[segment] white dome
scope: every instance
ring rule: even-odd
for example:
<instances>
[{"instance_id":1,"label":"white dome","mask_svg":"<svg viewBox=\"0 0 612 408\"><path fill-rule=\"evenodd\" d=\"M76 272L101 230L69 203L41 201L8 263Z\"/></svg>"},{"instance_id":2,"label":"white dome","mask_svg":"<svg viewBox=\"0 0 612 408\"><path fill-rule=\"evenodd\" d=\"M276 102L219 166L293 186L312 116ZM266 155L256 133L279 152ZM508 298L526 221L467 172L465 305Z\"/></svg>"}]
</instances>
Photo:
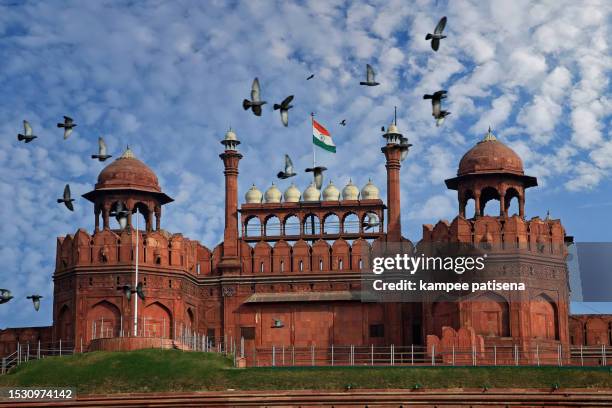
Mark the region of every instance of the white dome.
<instances>
[{"instance_id":1,"label":"white dome","mask_svg":"<svg viewBox=\"0 0 612 408\"><path fill-rule=\"evenodd\" d=\"M281 201L282 195L281 191L277 188L274 182L273 182L270 188L266 191L264 196L265 198L266 203L280 203Z\"/></svg>"},{"instance_id":2,"label":"white dome","mask_svg":"<svg viewBox=\"0 0 612 408\"><path fill-rule=\"evenodd\" d=\"M301 193L297 187L292 183L287 189L284 194L284 201L287 202L299 202L299 201L301 197Z\"/></svg>"},{"instance_id":3,"label":"white dome","mask_svg":"<svg viewBox=\"0 0 612 408\"><path fill-rule=\"evenodd\" d=\"M308 202L320 201L320 191L315 187L314 183L311 183L308 188L304 191L303 196L303 201Z\"/></svg>"},{"instance_id":4,"label":"white dome","mask_svg":"<svg viewBox=\"0 0 612 408\"><path fill-rule=\"evenodd\" d=\"M340 192L335 186L331 180L330 181L328 185L324 190L323 193L323 201L338 201L340 196Z\"/></svg>"},{"instance_id":5,"label":"white dome","mask_svg":"<svg viewBox=\"0 0 612 408\"><path fill-rule=\"evenodd\" d=\"M225 136L225 140L228 141L236 141L237 139L237 137L234 131L230 128L226 133Z\"/></svg>"},{"instance_id":6,"label":"white dome","mask_svg":"<svg viewBox=\"0 0 612 408\"><path fill-rule=\"evenodd\" d=\"M361 199L363 200L374 199L379 199L379 189L373 184L371 179L369 179L368 183L365 185L361 191Z\"/></svg>"},{"instance_id":7,"label":"white dome","mask_svg":"<svg viewBox=\"0 0 612 408\"><path fill-rule=\"evenodd\" d=\"M342 194L343 200L358 200L359 196L359 189L353 184L351 179L349 179L349 181L345 187L343 189Z\"/></svg>"},{"instance_id":8,"label":"white dome","mask_svg":"<svg viewBox=\"0 0 612 408\"><path fill-rule=\"evenodd\" d=\"M260 190L253 184L251 188L249 189L245 195L245 199L246 203L261 203L262 198L262 194Z\"/></svg>"}]
</instances>

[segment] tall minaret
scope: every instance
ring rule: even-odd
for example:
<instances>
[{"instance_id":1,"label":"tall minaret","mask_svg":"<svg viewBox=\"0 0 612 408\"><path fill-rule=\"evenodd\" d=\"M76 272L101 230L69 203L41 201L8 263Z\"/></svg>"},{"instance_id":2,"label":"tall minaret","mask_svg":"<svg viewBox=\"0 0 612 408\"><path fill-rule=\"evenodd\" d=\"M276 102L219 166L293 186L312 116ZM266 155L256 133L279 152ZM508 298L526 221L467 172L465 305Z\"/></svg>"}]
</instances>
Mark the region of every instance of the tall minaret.
<instances>
[{"instance_id":1,"label":"tall minaret","mask_svg":"<svg viewBox=\"0 0 612 408\"><path fill-rule=\"evenodd\" d=\"M411 145L407 140L399 131L397 127L396 117L394 121L387 129L387 131L383 136L386 140L386 144L381 150L385 155L386 159L387 179L387 240L393 242L400 242L401 238L401 211L400 188L400 173L401 163L405 158Z\"/></svg>"},{"instance_id":2,"label":"tall minaret","mask_svg":"<svg viewBox=\"0 0 612 408\"><path fill-rule=\"evenodd\" d=\"M225 147L225 152L219 155L224 164L225 186L225 225L222 258L219 267L223 273L239 273L240 264L239 260L238 243L238 171L239 160L243 157L237 150L237 147L240 143L235 133L230 128L221 142Z\"/></svg>"}]
</instances>

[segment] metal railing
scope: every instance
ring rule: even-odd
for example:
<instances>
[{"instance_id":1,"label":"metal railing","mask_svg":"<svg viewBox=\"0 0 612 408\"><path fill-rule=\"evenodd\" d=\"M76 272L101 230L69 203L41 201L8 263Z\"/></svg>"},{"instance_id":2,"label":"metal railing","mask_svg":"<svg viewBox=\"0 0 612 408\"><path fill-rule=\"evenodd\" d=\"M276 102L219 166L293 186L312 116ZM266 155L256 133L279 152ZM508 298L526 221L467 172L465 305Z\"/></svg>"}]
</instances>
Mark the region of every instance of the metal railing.
<instances>
[{"instance_id":1,"label":"metal railing","mask_svg":"<svg viewBox=\"0 0 612 408\"><path fill-rule=\"evenodd\" d=\"M55 342L43 343L39 341L35 343L25 342L17 342L15 351L7 356L2 357L0 365L0 374L2 375L7 374L10 369L30 360L36 359L40 359L51 356L58 356L60 357L74 354L76 351L74 345L70 342L61 339Z\"/></svg>"},{"instance_id":2,"label":"metal railing","mask_svg":"<svg viewBox=\"0 0 612 408\"><path fill-rule=\"evenodd\" d=\"M578 346L564 347L560 345L535 345L528 348L517 345L499 346L487 346L481 349L474 347L451 347L438 351L434 345L429 349L425 346L412 345L408 346L391 346L336 345L321 347L313 345L300 347L283 345L267 347L245 347L243 339L240 344L238 356L245 359L247 366L261 367L306 366L607 366L612 365L612 346Z\"/></svg>"}]
</instances>

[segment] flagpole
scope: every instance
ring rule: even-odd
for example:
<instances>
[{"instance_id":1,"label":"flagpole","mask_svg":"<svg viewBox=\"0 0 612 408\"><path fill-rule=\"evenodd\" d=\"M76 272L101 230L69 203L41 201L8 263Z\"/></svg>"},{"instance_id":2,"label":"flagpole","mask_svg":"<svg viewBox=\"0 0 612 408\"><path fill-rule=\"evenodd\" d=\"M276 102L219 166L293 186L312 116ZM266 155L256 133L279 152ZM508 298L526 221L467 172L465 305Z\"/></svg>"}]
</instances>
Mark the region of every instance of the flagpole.
<instances>
[{"instance_id":1,"label":"flagpole","mask_svg":"<svg viewBox=\"0 0 612 408\"><path fill-rule=\"evenodd\" d=\"M313 157L313 170L316 166L316 153L315 146L314 142L311 141L312 145ZM311 112L311 134L312 132L312 128L314 128L314 114L315 113Z\"/></svg>"}]
</instances>

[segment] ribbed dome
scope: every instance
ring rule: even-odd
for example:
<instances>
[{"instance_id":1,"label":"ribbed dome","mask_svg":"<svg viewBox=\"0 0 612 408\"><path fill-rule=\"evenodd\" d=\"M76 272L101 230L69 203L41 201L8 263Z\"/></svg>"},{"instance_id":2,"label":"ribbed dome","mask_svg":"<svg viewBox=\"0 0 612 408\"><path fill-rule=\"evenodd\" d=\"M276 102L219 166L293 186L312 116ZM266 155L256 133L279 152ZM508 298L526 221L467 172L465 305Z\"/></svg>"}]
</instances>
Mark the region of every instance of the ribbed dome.
<instances>
[{"instance_id":1,"label":"ribbed dome","mask_svg":"<svg viewBox=\"0 0 612 408\"><path fill-rule=\"evenodd\" d=\"M304 192L303 195L303 200L306 202L312 202L319 201L320 199L320 192L312 182Z\"/></svg>"},{"instance_id":2,"label":"ribbed dome","mask_svg":"<svg viewBox=\"0 0 612 408\"><path fill-rule=\"evenodd\" d=\"M261 203L262 198L262 194L260 190L253 184L251 188L249 189L245 195L245 199L246 203Z\"/></svg>"},{"instance_id":3,"label":"ribbed dome","mask_svg":"<svg viewBox=\"0 0 612 408\"><path fill-rule=\"evenodd\" d=\"M117 159L102 170L98 177L98 181L95 187L96 190L107 189L129 189L153 192L161 192L157 177L151 169L141 161L136 158L128 146L124 153Z\"/></svg>"},{"instance_id":4,"label":"ribbed dome","mask_svg":"<svg viewBox=\"0 0 612 408\"><path fill-rule=\"evenodd\" d=\"M459 164L458 172L458 176L470 174L503 172L523 175L524 173L522 160L512 149L496 139L494 135L489 131L483 140L479 142L463 156Z\"/></svg>"},{"instance_id":5,"label":"ribbed dome","mask_svg":"<svg viewBox=\"0 0 612 408\"><path fill-rule=\"evenodd\" d=\"M328 185L324 190L323 193L323 201L338 201L340 197L340 192L335 186L331 180L330 181Z\"/></svg>"},{"instance_id":6,"label":"ribbed dome","mask_svg":"<svg viewBox=\"0 0 612 408\"><path fill-rule=\"evenodd\" d=\"M272 183L271 187L265 192L265 199L266 203L279 203L281 202L282 194L280 190L276 187L275 183Z\"/></svg>"},{"instance_id":7,"label":"ribbed dome","mask_svg":"<svg viewBox=\"0 0 612 408\"><path fill-rule=\"evenodd\" d=\"M344 188L343 187L342 194L343 200L358 200L359 196L359 190L357 186L356 186L352 183L352 179L349 179L349 181Z\"/></svg>"},{"instance_id":8,"label":"ribbed dome","mask_svg":"<svg viewBox=\"0 0 612 408\"><path fill-rule=\"evenodd\" d=\"M299 202L299 201L301 197L301 193L299 189L292 183L287 189L284 194L284 201L287 202Z\"/></svg>"},{"instance_id":9,"label":"ribbed dome","mask_svg":"<svg viewBox=\"0 0 612 408\"><path fill-rule=\"evenodd\" d=\"M371 179L369 179L368 183L365 185L361 191L361 200L375 199L379 199L379 189L373 184Z\"/></svg>"}]
</instances>

